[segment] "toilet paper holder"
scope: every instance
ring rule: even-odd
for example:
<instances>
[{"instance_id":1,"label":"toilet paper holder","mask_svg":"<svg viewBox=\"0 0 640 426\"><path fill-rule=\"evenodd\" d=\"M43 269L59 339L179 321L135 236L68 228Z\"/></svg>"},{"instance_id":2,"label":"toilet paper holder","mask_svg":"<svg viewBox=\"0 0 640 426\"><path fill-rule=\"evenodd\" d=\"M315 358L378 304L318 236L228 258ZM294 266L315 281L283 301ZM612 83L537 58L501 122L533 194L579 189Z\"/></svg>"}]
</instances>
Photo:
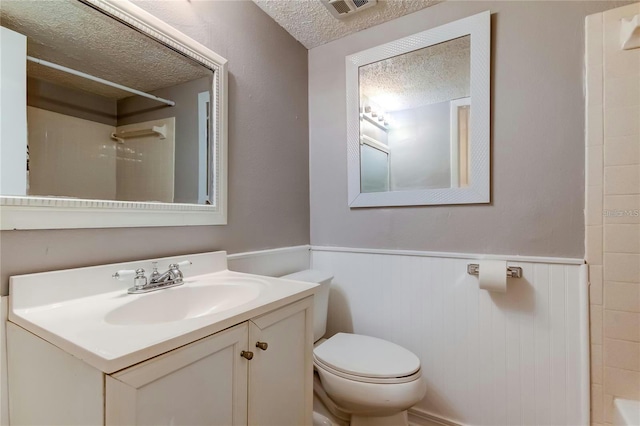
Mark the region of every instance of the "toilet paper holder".
<instances>
[{"instance_id":1,"label":"toilet paper holder","mask_svg":"<svg viewBox=\"0 0 640 426\"><path fill-rule=\"evenodd\" d=\"M522 278L522 268L518 267L508 266L506 272L506 276L509 278ZM479 275L480 268L479 264L467 264L467 273L470 275Z\"/></svg>"}]
</instances>

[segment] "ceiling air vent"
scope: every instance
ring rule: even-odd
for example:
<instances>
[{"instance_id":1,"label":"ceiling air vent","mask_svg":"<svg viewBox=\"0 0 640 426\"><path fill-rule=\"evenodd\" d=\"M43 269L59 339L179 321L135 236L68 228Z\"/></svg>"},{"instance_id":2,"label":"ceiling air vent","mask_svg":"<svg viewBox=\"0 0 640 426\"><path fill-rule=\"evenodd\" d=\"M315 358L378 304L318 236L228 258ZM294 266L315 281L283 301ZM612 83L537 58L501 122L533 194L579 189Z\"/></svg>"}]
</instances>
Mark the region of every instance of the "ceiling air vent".
<instances>
[{"instance_id":1,"label":"ceiling air vent","mask_svg":"<svg viewBox=\"0 0 640 426\"><path fill-rule=\"evenodd\" d=\"M326 7L333 16L340 19L352 14L376 5L378 0L321 0L322 4Z\"/></svg>"}]
</instances>

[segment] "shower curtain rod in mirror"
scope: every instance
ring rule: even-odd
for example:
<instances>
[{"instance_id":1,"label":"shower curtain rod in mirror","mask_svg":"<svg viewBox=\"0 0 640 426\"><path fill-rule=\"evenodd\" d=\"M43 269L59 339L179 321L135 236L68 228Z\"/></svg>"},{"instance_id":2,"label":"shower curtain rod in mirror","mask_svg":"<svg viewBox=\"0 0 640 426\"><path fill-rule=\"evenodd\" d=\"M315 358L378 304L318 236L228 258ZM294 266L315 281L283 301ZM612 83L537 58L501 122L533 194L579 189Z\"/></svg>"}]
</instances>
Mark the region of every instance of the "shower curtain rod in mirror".
<instances>
[{"instance_id":1,"label":"shower curtain rod in mirror","mask_svg":"<svg viewBox=\"0 0 640 426\"><path fill-rule=\"evenodd\" d=\"M97 77L66 67L49 62L44 60L29 56L26 56L27 60L41 65L84 78L103 84L125 91L163 103L169 106L174 106L175 102L125 86Z\"/></svg>"}]
</instances>

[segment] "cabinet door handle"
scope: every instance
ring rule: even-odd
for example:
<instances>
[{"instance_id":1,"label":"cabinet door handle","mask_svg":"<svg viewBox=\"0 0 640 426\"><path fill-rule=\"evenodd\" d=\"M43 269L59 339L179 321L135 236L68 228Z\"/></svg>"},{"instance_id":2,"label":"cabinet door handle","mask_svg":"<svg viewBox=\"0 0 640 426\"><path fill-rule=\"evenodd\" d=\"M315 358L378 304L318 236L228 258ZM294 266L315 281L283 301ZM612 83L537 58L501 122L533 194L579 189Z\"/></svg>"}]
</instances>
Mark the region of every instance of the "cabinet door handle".
<instances>
[{"instance_id":1,"label":"cabinet door handle","mask_svg":"<svg viewBox=\"0 0 640 426\"><path fill-rule=\"evenodd\" d=\"M262 350L266 351L268 347L268 343L266 342L257 342L256 345L256 347L261 349Z\"/></svg>"},{"instance_id":2,"label":"cabinet door handle","mask_svg":"<svg viewBox=\"0 0 640 426\"><path fill-rule=\"evenodd\" d=\"M240 355L248 360L250 360L252 359L254 355L253 352L247 351L241 351Z\"/></svg>"}]
</instances>

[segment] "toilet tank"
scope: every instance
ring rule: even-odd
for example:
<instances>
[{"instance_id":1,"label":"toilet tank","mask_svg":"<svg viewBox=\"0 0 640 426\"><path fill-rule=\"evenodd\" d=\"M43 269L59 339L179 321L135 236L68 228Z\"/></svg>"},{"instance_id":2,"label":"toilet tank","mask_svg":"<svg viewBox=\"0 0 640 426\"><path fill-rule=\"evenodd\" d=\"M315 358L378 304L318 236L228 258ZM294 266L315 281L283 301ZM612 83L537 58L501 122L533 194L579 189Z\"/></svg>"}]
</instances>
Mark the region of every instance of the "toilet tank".
<instances>
[{"instance_id":1,"label":"toilet tank","mask_svg":"<svg viewBox=\"0 0 640 426\"><path fill-rule=\"evenodd\" d=\"M326 332L326 327L330 284L333 277L333 275L327 272L316 270L304 270L296 273L283 276L280 278L319 284L319 288L314 297L314 343L323 337Z\"/></svg>"}]
</instances>

